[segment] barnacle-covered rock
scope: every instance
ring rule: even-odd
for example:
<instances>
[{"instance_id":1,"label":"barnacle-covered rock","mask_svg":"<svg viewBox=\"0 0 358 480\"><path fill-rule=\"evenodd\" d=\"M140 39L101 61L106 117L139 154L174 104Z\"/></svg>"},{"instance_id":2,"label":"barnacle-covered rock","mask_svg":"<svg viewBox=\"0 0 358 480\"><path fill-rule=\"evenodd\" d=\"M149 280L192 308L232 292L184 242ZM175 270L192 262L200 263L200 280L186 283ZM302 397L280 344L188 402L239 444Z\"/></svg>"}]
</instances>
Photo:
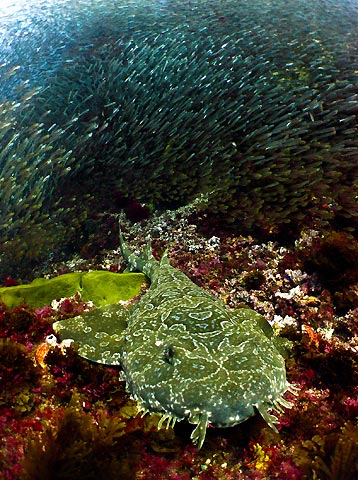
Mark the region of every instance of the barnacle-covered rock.
<instances>
[{"instance_id":1,"label":"barnacle-covered rock","mask_svg":"<svg viewBox=\"0 0 358 480\"><path fill-rule=\"evenodd\" d=\"M64 246L76 248L90 236L89 223L99 220L96 214L111 207L112 195L119 190L157 208L172 208L200 199L202 209L216 219L245 230L259 228L274 232L289 222L294 229L312 218L324 223L337 214L341 225L353 230L357 219L357 159L358 149L357 120L358 100L356 46L358 33L355 23L357 9L353 2L325 0L317 4L306 0L292 1L205 1L125 2L119 7L106 0L89 5L82 1L67 15L67 0L41 8L40 21L33 15L3 18L12 40L0 42L0 53L6 53L9 63L2 67L1 141L0 162L1 264L4 270L26 260L28 268L45 257L47 252Z\"/></svg>"}]
</instances>

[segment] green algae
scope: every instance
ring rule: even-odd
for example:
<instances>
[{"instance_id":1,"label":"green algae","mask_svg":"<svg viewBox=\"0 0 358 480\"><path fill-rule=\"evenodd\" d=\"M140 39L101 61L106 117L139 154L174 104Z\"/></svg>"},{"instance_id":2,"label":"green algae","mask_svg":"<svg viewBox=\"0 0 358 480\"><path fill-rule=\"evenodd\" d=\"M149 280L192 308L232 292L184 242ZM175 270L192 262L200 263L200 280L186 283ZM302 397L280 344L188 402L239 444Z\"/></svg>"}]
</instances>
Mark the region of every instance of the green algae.
<instances>
[{"instance_id":1,"label":"green algae","mask_svg":"<svg viewBox=\"0 0 358 480\"><path fill-rule=\"evenodd\" d=\"M146 282L146 276L140 273L125 273L121 274L104 271L93 271L91 272L77 272L65 274L59 276L51 279L41 278L35 280L29 284L0 288L0 301L10 308L22 304L26 304L35 308L50 304L52 300L59 298L69 297L79 292L83 301L91 301L97 306L103 306L109 304L113 304L121 300L128 300L139 294L141 286Z\"/></svg>"}]
</instances>

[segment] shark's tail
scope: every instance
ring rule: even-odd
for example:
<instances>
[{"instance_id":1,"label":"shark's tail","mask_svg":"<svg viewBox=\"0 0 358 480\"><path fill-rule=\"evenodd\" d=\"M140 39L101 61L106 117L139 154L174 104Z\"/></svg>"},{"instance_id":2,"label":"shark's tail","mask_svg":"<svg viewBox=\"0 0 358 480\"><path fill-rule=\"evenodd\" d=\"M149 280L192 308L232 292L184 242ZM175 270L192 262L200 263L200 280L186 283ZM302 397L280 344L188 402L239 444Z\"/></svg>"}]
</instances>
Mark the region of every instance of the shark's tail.
<instances>
[{"instance_id":1,"label":"shark's tail","mask_svg":"<svg viewBox=\"0 0 358 480\"><path fill-rule=\"evenodd\" d=\"M123 257L128 266L126 270L133 271L138 271L142 272L146 275L152 280L154 273L158 268L160 264L153 256L152 251L151 242L149 241L144 251L140 255L136 255L130 251L125 242L120 227L119 230L119 246Z\"/></svg>"}]
</instances>

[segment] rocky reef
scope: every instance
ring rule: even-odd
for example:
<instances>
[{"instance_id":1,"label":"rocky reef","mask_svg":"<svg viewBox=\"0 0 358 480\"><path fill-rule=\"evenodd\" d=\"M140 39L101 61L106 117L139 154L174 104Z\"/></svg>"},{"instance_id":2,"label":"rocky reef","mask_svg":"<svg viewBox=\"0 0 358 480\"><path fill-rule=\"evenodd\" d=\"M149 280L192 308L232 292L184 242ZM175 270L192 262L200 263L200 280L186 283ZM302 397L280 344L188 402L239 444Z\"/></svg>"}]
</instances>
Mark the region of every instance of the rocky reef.
<instances>
[{"instance_id":1,"label":"rocky reef","mask_svg":"<svg viewBox=\"0 0 358 480\"><path fill-rule=\"evenodd\" d=\"M330 223L336 228L354 231L357 225L358 111L356 6L354 2L325 0L321 2L295 1L178 1L116 3L104 0L89 4L63 1L57 2L38 2L39 9L4 15L0 25L6 33L0 42L1 74L0 137L0 211L1 215L0 262L1 275L12 274L21 262L21 276L40 264L83 247L94 233L108 227L105 213L118 211L122 197L135 199L150 211L194 203L196 210L203 213L208 224L224 224L238 232L293 233L308 224L323 227Z\"/></svg>"},{"instance_id":2,"label":"rocky reef","mask_svg":"<svg viewBox=\"0 0 358 480\"><path fill-rule=\"evenodd\" d=\"M123 229L132 247L140 249L148 235L153 237L153 254L167 250L171 263L184 272L197 284L225 302L228 308L250 307L267 318L278 336L292 341L292 349L286 362L288 380L299 387L298 395L286 394L293 406L278 415L277 434L258 415L232 428L209 428L201 451L191 445L190 436L194 426L181 422L167 429L159 422L160 416L139 416L136 404L130 400L119 377L121 369L88 362L79 356L77 346L54 340L52 325L55 321L73 318L94 307L77 294L37 308L22 305L11 308L0 304L0 374L3 387L0 394L0 461L3 478L10 480L29 480L101 478L199 480L253 480L279 478L285 480L323 479L355 480L358 470L357 389L358 303L356 274L351 269L350 258L357 258L357 246L348 232L322 237L318 231L306 230L292 247L284 247L275 242L258 241L252 237L221 233L211 237L202 234L186 215L170 212L152 218L145 228L122 220ZM83 271L95 267L107 271L124 268L117 250L108 250L94 264L87 260L81 264ZM76 270L76 266L69 262L52 266L53 275L66 268ZM339 267L341 275L333 283L327 273Z\"/></svg>"}]
</instances>

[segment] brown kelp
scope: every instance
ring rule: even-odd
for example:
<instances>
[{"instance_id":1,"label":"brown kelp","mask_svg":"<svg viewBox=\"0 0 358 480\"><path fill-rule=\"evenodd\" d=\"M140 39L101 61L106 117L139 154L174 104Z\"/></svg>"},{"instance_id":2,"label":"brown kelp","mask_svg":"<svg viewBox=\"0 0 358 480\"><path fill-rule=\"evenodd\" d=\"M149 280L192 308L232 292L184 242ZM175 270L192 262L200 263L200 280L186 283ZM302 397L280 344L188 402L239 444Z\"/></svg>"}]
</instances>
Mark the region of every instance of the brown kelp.
<instances>
[{"instance_id":1,"label":"brown kelp","mask_svg":"<svg viewBox=\"0 0 358 480\"><path fill-rule=\"evenodd\" d=\"M358 105L356 45L358 33L354 21L357 10L352 2L253 1L140 2L117 5L107 1L76 5L70 15L65 13L69 3L65 0L47 8L41 22L32 17L25 23L11 23L17 33L6 53L10 60L3 69L2 77L6 78L2 92L0 174L3 185L0 196L2 222L0 259L3 270L26 260L30 265L44 259L48 251L69 246L78 247L96 227L97 214L112 207L113 195L119 191L159 208L171 208L197 201L200 208L213 217L242 230L278 231L287 223L300 226L312 218L324 223L333 218L346 228L354 229L357 218L357 167L358 141L356 116ZM59 46L35 59L41 41L54 46L54 33L60 37ZM25 44L20 38L29 28L41 32ZM0 54L5 52L5 43L0 45Z\"/></svg>"}]
</instances>

